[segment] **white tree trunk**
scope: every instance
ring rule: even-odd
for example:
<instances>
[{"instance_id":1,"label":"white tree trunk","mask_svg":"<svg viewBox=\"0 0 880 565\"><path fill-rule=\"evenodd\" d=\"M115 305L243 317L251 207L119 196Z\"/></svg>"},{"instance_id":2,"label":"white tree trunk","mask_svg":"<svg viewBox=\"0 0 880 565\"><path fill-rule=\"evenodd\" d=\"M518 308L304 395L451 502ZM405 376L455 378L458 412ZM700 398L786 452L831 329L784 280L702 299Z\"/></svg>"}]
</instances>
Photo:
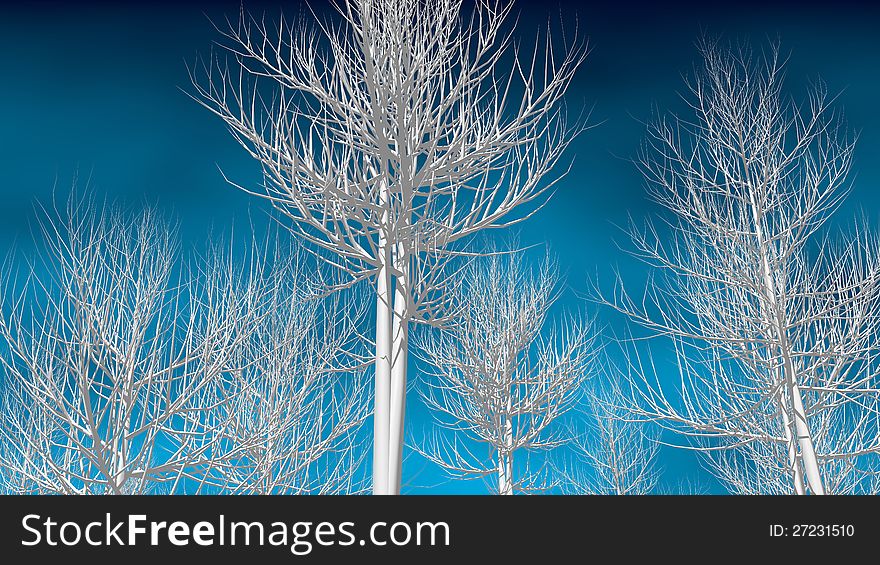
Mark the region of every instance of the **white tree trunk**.
<instances>
[{"instance_id":1,"label":"white tree trunk","mask_svg":"<svg viewBox=\"0 0 880 565\"><path fill-rule=\"evenodd\" d=\"M498 489L499 495L513 495L513 435L512 422L509 415L505 415L503 425L503 447L499 450L498 463L498 468L499 482ZM508 411L510 404L508 401Z\"/></svg>"},{"instance_id":2,"label":"white tree trunk","mask_svg":"<svg viewBox=\"0 0 880 565\"><path fill-rule=\"evenodd\" d=\"M113 453L111 459L114 463L112 468L114 472L113 483L114 487L113 494L124 494L124 488L127 481L127 460L129 456L128 451L128 440L126 436L127 428L121 430L117 430L117 436L112 443ZM119 411L117 418L117 422L127 422L129 417L129 401L127 395L123 395L121 406L115 409Z\"/></svg>"},{"instance_id":3,"label":"white tree trunk","mask_svg":"<svg viewBox=\"0 0 880 565\"><path fill-rule=\"evenodd\" d=\"M507 469L506 458L503 452L499 451L498 458L498 492L502 495L508 494L509 488L509 481L507 475Z\"/></svg>"},{"instance_id":4,"label":"white tree trunk","mask_svg":"<svg viewBox=\"0 0 880 565\"><path fill-rule=\"evenodd\" d=\"M808 425L799 387L797 381L788 340L781 323L778 323L776 328L779 335L785 372L787 373L786 382L790 395L791 409L794 421L794 433L800 453L800 461L803 466L803 471L797 468L794 476L796 483L796 493L805 494L803 477L802 473L806 475L806 483L812 494L821 495L825 494L824 486L819 469L811 432ZM787 412L788 407L783 406L783 413Z\"/></svg>"},{"instance_id":5,"label":"white tree trunk","mask_svg":"<svg viewBox=\"0 0 880 565\"><path fill-rule=\"evenodd\" d=\"M380 232L379 252L381 265L377 279L376 334L375 344L376 348L375 363L374 400L373 469L373 482L372 491L374 495L389 494L388 466L391 410L392 328L393 323L391 285L392 280L389 267L391 255L391 250L384 227ZM383 217L387 222L387 212Z\"/></svg>"},{"instance_id":6,"label":"white tree trunk","mask_svg":"<svg viewBox=\"0 0 880 565\"><path fill-rule=\"evenodd\" d=\"M513 460L514 456L513 449L513 436L512 421L508 415L505 427L505 444L507 452L506 461L507 491L501 494L508 495L513 495L513 487L514 483L513 474Z\"/></svg>"},{"instance_id":7,"label":"white tree trunk","mask_svg":"<svg viewBox=\"0 0 880 565\"><path fill-rule=\"evenodd\" d=\"M795 382L792 387L792 404L794 412L796 433L801 452L801 457L809 488L812 494L819 495L824 495L825 491L819 468L811 433L807 424L805 412L799 388Z\"/></svg>"},{"instance_id":8,"label":"white tree trunk","mask_svg":"<svg viewBox=\"0 0 880 565\"><path fill-rule=\"evenodd\" d=\"M388 494L400 494L405 411L408 356L408 324L406 302L406 290L404 277L398 277L395 290L392 327L393 331L392 360L390 390L390 415L388 469Z\"/></svg>"},{"instance_id":9,"label":"white tree trunk","mask_svg":"<svg viewBox=\"0 0 880 565\"><path fill-rule=\"evenodd\" d=\"M794 483L794 490L795 494L800 495L806 494L798 449L798 444L795 437L793 436L794 430L789 412L786 408L787 404L785 397L785 391L780 389L777 395L783 422L783 433L789 453L789 467Z\"/></svg>"}]
</instances>

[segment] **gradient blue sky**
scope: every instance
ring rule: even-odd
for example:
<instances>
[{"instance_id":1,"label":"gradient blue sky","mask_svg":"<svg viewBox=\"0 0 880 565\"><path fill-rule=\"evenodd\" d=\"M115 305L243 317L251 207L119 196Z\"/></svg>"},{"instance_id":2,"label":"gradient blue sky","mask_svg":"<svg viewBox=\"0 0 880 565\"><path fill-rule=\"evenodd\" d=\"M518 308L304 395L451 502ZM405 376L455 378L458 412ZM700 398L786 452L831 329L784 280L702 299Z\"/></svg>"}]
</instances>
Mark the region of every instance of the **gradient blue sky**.
<instances>
[{"instance_id":1,"label":"gradient blue sky","mask_svg":"<svg viewBox=\"0 0 880 565\"><path fill-rule=\"evenodd\" d=\"M78 2L24 2L2 7L0 25L0 248L6 249L15 242L27 249L34 201L50 199L54 187L63 196L77 171L81 178L90 177L95 192L130 202L155 204L177 217L184 239L201 243L209 227L225 228L263 206L224 183L216 166L243 182L258 180L257 168L215 119L181 92L189 86L185 63L208 51L216 35L207 17L237 16L238 3ZM618 1L596 8L585 2L519 2L523 35L561 12L567 23L577 15L582 31L590 37L591 54L571 90L569 103L592 105L595 128L582 135L570 150L575 164L552 201L540 214L520 228L526 243L548 241L558 255L573 290L583 290L589 276L608 277L616 264L636 282L645 273L618 251L614 240L625 240L613 225L651 213L638 173L628 160L637 153L652 106L677 109L681 78L695 61L694 42L702 31L732 39L747 39L756 45L778 37L790 58L787 83L792 94L801 93L808 80L821 77L839 97L851 127L860 131L853 191L840 216L844 221L859 209L876 221L880 202L880 111L880 44L875 37L880 11L842 0L831 4L754 2L651 4ZM691 453L664 449L661 461L666 486L702 475ZM436 473L411 459L404 474L415 477L410 492L480 492L478 483L421 488L439 482ZM412 427L425 426L425 413L414 405L410 410ZM244 3L247 9L277 11L279 3ZM298 2L287 2L284 9L290 14L299 10ZM575 306L574 292L567 294L568 306Z\"/></svg>"}]
</instances>

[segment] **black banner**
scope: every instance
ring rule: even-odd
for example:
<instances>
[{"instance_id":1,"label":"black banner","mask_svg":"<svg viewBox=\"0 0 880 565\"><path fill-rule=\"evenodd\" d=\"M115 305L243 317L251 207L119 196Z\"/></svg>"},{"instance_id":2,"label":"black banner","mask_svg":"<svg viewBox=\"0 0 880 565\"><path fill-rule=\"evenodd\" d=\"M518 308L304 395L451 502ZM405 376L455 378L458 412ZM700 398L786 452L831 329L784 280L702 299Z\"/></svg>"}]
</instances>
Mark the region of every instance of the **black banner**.
<instances>
[{"instance_id":1,"label":"black banner","mask_svg":"<svg viewBox=\"0 0 880 565\"><path fill-rule=\"evenodd\" d=\"M541 563L548 559L569 562L611 562L710 562L738 557L760 564L768 555L817 557L819 551L844 556L869 555L880 536L880 507L872 497L737 497L715 496L585 497L544 496L540 497L424 496L402 497L6 497L2 497L1 563L112 563L209 563L254 558L256 563L342 563L363 558L370 563Z\"/></svg>"}]
</instances>

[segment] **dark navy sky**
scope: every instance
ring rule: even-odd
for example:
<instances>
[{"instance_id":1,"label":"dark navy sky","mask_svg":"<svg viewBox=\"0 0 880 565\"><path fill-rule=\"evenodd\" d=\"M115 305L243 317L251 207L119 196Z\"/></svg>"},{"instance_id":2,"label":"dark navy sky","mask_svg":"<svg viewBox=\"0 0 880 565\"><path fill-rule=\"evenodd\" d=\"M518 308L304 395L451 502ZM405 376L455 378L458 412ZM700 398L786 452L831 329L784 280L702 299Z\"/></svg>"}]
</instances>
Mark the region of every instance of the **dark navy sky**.
<instances>
[{"instance_id":1,"label":"dark navy sky","mask_svg":"<svg viewBox=\"0 0 880 565\"><path fill-rule=\"evenodd\" d=\"M237 16L238 3L137 3L26 2L1 6L0 20L0 248L6 249L16 240L26 249L34 200L50 198L53 188L64 195L77 171L81 178L90 177L95 192L134 203L157 204L178 218L184 238L200 243L211 225L223 229L262 206L224 183L216 166L242 181L257 180L257 168L225 132L222 125L180 91L189 85L185 63L208 51L216 34L206 17ZM875 35L880 23L880 10L850 2L818 3L729 2L718 6L699 4L608 2L597 8L581 2L519 2L523 34L561 13L567 24L577 15L581 30L590 37L591 54L570 93L570 103L592 105L595 125L570 150L575 164L551 203L520 230L525 242L550 241L574 289L583 289L586 278L598 272L606 277L615 263L635 280L644 274L615 248L615 224L650 213L639 176L628 159L636 153L653 105L677 109L681 78L695 61L694 42L702 31L736 40L746 39L759 46L768 39L781 39L783 50L791 53L787 83L792 94L801 93L808 80L821 77L839 97L851 127L860 131L853 192L841 215L844 220L860 209L876 220L880 209L880 43ZM667 483L700 473L690 453L663 451ZM418 477L410 490L435 481L430 470L420 473L422 463L409 461L408 472ZM275 13L280 4L246 2L244 7L258 12L263 5ZM424 414L414 405L412 425L423 426ZM284 8L289 14L299 10L297 2L287 2Z\"/></svg>"}]
</instances>

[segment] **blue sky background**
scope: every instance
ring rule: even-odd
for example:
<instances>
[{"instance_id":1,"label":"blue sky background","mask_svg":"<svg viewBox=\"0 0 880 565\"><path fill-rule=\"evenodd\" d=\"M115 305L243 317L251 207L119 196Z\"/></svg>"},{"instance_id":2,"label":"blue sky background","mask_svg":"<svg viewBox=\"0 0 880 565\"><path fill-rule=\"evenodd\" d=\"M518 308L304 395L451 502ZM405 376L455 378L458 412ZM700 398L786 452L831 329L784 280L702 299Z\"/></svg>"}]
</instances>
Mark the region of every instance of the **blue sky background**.
<instances>
[{"instance_id":1,"label":"blue sky background","mask_svg":"<svg viewBox=\"0 0 880 565\"><path fill-rule=\"evenodd\" d=\"M216 35L207 17L237 16L238 3L123 3L25 2L1 7L0 26L0 250L15 243L27 250L34 201L51 199L53 188L63 197L76 173L90 179L95 192L134 204L151 203L177 217L185 243L201 244L211 226L224 230L263 206L222 181L217 165L239 181L259 180L257 167L226 132L221 123L182 93L189 83L185 63L207 53ZM629 213L638 218L652 213L637 172L628 159L636 155L653 105L666 109L680 108L681 77L697 59L694 44L701 30L730 39L748 39L756 46L778 37L789 54L788 90L797 96L810 79L821 77L836 93L852 128L860 131L852 195L837 217L846 222L859 209L876 221L880 207L880 111L880 43L875 39L880 10L843 1L826 5L806 3L729 2L720 7L694 3L659 3L648 5L621 0L596 7L575 2L519 2L521 34L525 36L559 12L568 25L577 14L582 32L590 37L592 52L570 92L569 103L592 105L594 127L570 148L574 166L550 204L519 230L524 243L549 242L575 291L585 289L587 277L609 278L616 265L637 285L645 271L622 254L614 243L626 239L614 226L624 223ZM448 484L421 462L413 459L406 462L405 477L414 477L408 492L482 492L480 483ZM693 481L706 479L691 453L666 449L661 453L662 485L668 489L686 477ZM426 413L412 402L409 423L415 430L427 424ZM277 12L279 3L244 3L249 10ZM579 301L571 291L562 306L580 307ZM299 11L298 2L288 2L284 8L289 15Z\"/></svg>"}]
</instances>

